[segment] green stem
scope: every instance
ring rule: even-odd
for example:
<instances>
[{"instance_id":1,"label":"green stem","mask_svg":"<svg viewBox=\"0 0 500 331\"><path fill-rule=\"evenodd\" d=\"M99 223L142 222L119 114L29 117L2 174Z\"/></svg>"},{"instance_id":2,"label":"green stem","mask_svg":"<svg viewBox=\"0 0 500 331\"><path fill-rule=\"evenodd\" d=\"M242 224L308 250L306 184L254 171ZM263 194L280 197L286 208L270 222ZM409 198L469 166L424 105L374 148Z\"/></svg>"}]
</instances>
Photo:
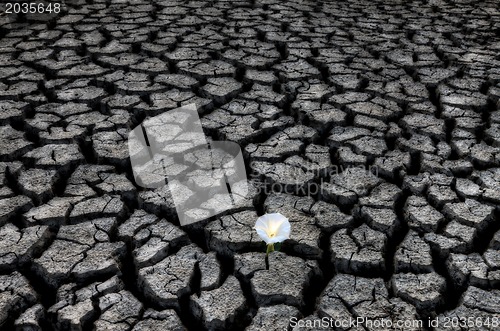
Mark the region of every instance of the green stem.
<instances>
[{"instance_id":1,"label":"green stem","mask_svg":"<svg viewBox=\"0 0 500 331\"><path fill-rule=\"evenodd\" d=\"M269 244L267 245L266 256L270 255L269 254L269 253L274 251L274 244Z\"/></svg>"}]
</instances>

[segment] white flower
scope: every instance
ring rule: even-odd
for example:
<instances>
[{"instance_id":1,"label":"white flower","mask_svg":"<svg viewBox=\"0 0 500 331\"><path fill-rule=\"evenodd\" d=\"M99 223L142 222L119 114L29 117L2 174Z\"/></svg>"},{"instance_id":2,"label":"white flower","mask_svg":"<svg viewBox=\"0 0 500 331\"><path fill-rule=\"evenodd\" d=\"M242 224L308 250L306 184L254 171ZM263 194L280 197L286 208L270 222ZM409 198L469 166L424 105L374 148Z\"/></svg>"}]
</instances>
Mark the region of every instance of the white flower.
<instances>
[{"instance_id":1,"label":"white flower","mask_svg":"<svg viewBox=\"0 0 500 331\"><path fill-rule=\"evenodd\" d=\"M291 225L286 217L279 213L272 213L270 214L266 214L258 218L254 228L257 232L261 239L266 242L266 244L270 245L281 242L289 238L291 229Z\"/></svg>"}]
</instances>

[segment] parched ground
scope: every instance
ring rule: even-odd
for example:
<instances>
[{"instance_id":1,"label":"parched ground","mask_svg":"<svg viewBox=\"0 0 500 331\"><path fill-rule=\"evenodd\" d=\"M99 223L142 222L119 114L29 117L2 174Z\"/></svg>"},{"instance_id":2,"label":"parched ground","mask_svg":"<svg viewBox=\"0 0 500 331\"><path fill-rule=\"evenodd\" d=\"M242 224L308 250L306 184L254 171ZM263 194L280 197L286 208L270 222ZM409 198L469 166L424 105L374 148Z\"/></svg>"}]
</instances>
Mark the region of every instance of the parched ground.
<instances>
[{"instance_id":1,"label":"parched ground","mask_svg":"<svg viewBox=\"0 0 500 331\"><path fill-rule=\"evenodd\" d=\"M372 322L423 320L424 328L407 326L403 330L498 330L500 317L500 14L498 1L306 1L204 1L90 0L70 2L59 15L0 16L0 231L0 325L7 330L320 330L289 325L291 317L308 324L325 316L345 324L339 330L396 330L396 326L381 328L369 324L348 326L349 319L365 318ZM173 203L164 189L148 190L135 185L128 158L127 133L146 118L192 102L197 105L205 131L213 139L240 143L253 187L247 199L222 215L185 227L179 226ZM252 228L257 217L266 212L282 212L292 223L291 239L265 261L264 246ZM473 318L464 328L460 319Z\"/></svg>"}]
</instances>

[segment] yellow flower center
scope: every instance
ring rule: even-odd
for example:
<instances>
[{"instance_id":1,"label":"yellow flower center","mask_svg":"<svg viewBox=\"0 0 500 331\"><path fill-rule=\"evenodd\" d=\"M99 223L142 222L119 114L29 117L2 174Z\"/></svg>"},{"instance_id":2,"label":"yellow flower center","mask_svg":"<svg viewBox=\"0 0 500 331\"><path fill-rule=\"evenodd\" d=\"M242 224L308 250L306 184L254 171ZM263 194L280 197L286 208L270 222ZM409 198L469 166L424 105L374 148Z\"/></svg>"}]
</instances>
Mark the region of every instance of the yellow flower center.
<instances>
[{"instance_id":1,"label":"yellow flower center","mask_svg":"<svg viewBox=\"0 0 500 331\"><path fill-rule=\"evenodd\" d=\"M279 224L271 224L268 228L266 232L269 237L272 238L276 236L279 230Z\"/></svg>"}]
</instances>

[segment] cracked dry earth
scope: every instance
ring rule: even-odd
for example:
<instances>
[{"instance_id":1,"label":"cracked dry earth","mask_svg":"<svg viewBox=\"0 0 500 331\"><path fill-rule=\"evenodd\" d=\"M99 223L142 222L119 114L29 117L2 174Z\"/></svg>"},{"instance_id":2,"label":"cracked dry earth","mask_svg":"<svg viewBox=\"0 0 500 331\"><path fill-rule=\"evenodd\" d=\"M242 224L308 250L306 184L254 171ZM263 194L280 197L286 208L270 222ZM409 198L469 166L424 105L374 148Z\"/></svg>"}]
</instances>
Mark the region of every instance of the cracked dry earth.
<instances>
[{"instance_id":1,"label":"cracked dry earth","mask_svg":"<svg viewBox=\"0 0 500 331\"><path fill-rule=\"evenodd\" d=\"M63 6L63 13L44 21L33 17L2 17L0 51L0 322L4 330L307 330L288 325L291 317L307 322L326 316L342 321L358 317L380 320L419 320L473 317L490 321L500 318L500 15L497 1L350 1L346 4L327 1L89 1ZM142 189L134 183L128 156L126 134L144 119L190 103L197 105L205 132L211 139L237 142L241 146L254 189L241 204L219 216L181 228L171 199L163 189ZM279 212L291 219L292 237L265 262L265 247L252 228L257 217L266 212ZM367 324L344 330L381 330ZM435 330L462 330L457 326L440 324ZM469 330L496 330L496 326L475 326Z\"/></svg>"}]
</instances>

